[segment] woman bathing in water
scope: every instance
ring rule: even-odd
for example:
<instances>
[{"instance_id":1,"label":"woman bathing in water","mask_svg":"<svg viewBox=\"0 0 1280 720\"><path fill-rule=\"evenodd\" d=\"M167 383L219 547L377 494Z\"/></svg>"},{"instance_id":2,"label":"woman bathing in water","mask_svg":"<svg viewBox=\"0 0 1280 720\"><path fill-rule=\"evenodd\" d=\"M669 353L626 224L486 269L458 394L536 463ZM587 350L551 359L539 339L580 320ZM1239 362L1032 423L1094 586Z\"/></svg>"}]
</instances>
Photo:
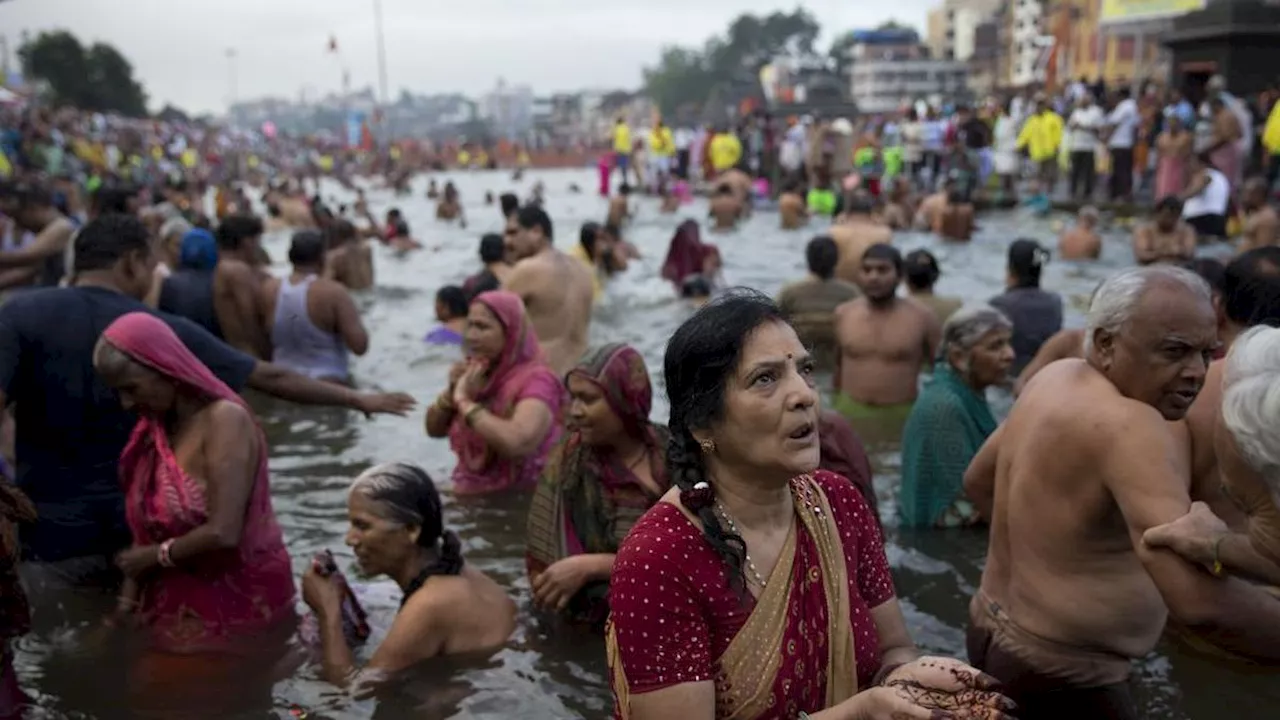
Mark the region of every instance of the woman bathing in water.
<instances>
[{"instance_id":1,"label":"woman bathing in water","mask_svg":"<svg viewBox=\"0 0 1280 720\"><path fill-rule=\"evenodd\" d=\"M723 263L716 245L702 242L698 222L686 219L677 229L670 243L669 250L662 269L662 275L675 286L680 297L697 300L705 300L725 285L721 272Z\"/></svg>"},{"instance_id":2,"label":"woman bathing in water","mask_svg":"<svg viewBox=\"0 0 1280 720\"><path fill-rule=\"evenodd\" d=\"M339 573L328 573L314 565L301 577L303 599L317 616L320 630L322 675L329 683L350 688L356 696L369 694L380 685L422 661L442 655L491 652L501 647L515 628L516 605L497 583L464 561L460 540L452 531L444 529L440 497L430 476L418 466L405 463L387 463L367 469L352 482L348 498L349 527L345 540L365 576L390 576L404 593L399 612L381 644L364 667L359 668L343 630L343 604L348 589Z\"/></svg>"}]
</instances>

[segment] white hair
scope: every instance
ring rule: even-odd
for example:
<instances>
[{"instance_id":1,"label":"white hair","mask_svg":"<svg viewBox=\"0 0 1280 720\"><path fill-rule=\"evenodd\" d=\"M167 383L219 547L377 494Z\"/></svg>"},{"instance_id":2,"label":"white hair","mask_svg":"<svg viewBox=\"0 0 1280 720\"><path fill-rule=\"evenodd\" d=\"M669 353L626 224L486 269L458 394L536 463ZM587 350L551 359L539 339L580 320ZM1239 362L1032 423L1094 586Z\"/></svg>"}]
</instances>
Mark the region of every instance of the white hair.
<instances>
[{"instance_id":1,"label":"white hair","mask_svg":"<svg viewBox=\"0 0 1280 720\"><path fill-rule=\"evenodd\" d=\"M950 316L942 328L942 337L938 353L945 360L951 349L958 349L966 353L972 350L989 332L999 329L1012 330L1012 323L1003 313L987 304L975 304L962 307Z\"/></svg>"},{"instance_id":2,"label":"white hair","mask_svg":"<svg viewBox=\"0 0 1280 720\"><path fill-rule=\"evenodd\" d=\"M182 217L175 217L167 220L163 223L159 231L159 239L163 242L168 242L170 238L176 234L180 237L191 231L194 227Z\"/></svg>"},{"instance_id":3,"label":"white hair","mask_svg":"<svg viewBox=\"0 0 1280 720\"><path fill-rule=\"evenodd\" d=\"M1116 333L1131 321L1145 293L1153 283L1164 283L1178 285L1194 294L1208 304L1212 304L1211 290L1206 282L1197 274L1176 266L1163 264L1126 269L1108 278L1094 292L1087 315L1084 342L1086 356L1092 349L1094 334L1100 329Z\"/></svg>"},{"instance_id":4,"label":"white hair","mask_svg":"<svg viewBox=\"0 0 1280 720\"><path fill-rule=\"evenodd\" d=\"M1280 328L1257 326L1248 330L1236 339L1227 358L1223 379L1222 422L1232 436L1243 458L1250 467L1261 474L1274 500L1280 505L1280 396Z\"/></svg>"}]
</instances>

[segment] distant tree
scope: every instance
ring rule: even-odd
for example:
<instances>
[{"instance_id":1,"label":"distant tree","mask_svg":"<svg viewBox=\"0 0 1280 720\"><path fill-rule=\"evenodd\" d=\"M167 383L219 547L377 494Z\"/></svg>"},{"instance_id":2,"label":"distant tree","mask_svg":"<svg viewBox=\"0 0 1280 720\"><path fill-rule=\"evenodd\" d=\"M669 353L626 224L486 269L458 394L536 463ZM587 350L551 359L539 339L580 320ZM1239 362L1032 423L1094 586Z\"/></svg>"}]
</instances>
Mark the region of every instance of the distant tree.
<instances>
[{"instance_id":1,"label":"distant tree","mask_svg":"<svg viewBox=\"0 0 1280 720\"><path fill-rule=\"evenodd\" d=\"M18 51L24 72L28 77L46 82L55 102L90 110L119 113L136 117L145 116L147 96L141 85L134 79L132 64L111 45L98 42L86 49L76 37L65 31L43 32L24 42Z\"/></svg>"},{"instance_id":2,"label":"distant tree","mask_svg":"<svg viewBox=\"0 0 1280 720\"><path fill-rule=\"evenodd\" d=\"M789 13L775 12L766 16L743 14L730 24L725 35L710 37L701 50L671 46L664 48L657 64L644 70L644 89L664 113L671 114L691 105L702 106L713 88L731 86L740 89L750 87L758 89L758 75L761 68L779 55L812 54L820 27L814 17L802 8Z\"/></svg>"}]
</instances>

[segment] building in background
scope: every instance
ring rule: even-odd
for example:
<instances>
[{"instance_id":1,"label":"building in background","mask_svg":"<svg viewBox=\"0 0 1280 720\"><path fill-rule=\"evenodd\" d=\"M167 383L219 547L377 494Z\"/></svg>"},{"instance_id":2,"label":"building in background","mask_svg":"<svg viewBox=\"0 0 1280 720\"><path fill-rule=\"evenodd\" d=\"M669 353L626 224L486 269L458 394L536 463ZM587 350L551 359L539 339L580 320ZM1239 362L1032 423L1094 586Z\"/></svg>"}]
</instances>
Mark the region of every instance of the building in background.
<instances>
[{"instance_id":1,"label":"building in background","mask_svg":"<svg viewBox=\"0 0 1280 720\"><path fill-rule=\"evenodd\" d=\"M996 15L975 27L972 55L968 59L969 76L968 81L969 89L977 96L981 97L993 94L1004 85L1000 71L1004 45L1003 40L1003 24L1001 18Z\"/></svg>"},{"instance_id":2,"label":"building in background","mask_svg":"<svg viewBox=\"0 0 1280 720\"><path fill-rule=\"evenodd\" d=\"M1171 29L1173 20L1187 13L1204 7L1206 0L1059 0L1054 11L1054 32L1057 42L1058 76L1062 80L1084 77L1093 82L1100 78L1109 86L1137 83L1147 79L1166 79L1169 73L1169 53L1161 46L1161 37Z\"/></svg>"},{"instance_id":3,"label":"building in background","mask_svg":"<svg viewBox=\"0 0 1280 720\"><path fill-rule=\"evenodd\" d=\"M1042 21L1045 3L1040 0L1011 0L1010 17L1012 28L1008 36L1011 67L1008 81L1012 86L1021 88L1044 81L1041 72L1044 57L1048 50L1043 39Z\"/></svg>"},{"instance_id":4,"label":"building in background","mask_svg":"<svg viewBox=\"0 0 1280 720\"><path fill-rule=\"evenodd\" d=\"M496 88L483 96L480 102L480 114L482 119L486 121L495 137L510 140L520 140L533 128L533 117L534 95L532 89L527 86L507 86L504 80L499 79Z\"/></svg>"},{"instance_id":5,"label":"building in background","mask_svg":"<svg viewBox=\"0 0 1280 720\"><path fill-rule=\"evenodd\" d=\"M1005 0L944 0L943 4L928 13L927 20L926 43L933 57L940 59L966 61L973 55L975 44L975 33L978 26L997 15Z\"/></svg>"},{"instance_id":6,"label":"building in background","mask_svg":"<svg viewBox=\"0 0 1280 720\"><path fill-rule=\"evenodd\" d=\"M957 61L919 57L915 58L885 58L859 61L851 69L850 88L851 99L862 113L881 113L892 112L915 100L924 100L934 103L969 100L970 96L967 82L968 64Z\"/></svg>"}]
</instances>

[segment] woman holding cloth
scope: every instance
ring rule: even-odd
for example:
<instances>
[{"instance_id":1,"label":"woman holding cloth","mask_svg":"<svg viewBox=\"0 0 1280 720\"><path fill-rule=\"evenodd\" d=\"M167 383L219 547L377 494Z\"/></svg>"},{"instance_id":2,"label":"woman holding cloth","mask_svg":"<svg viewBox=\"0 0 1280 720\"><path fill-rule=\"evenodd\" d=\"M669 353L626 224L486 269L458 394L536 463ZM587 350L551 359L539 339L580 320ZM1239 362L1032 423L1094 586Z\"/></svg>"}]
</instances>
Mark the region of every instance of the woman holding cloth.
<instances>
[{"instance_id":1,"label":"woman holding cloth","mask_svg":"<svg viewBox=\"0 0 1280 720\"><path fill-rule=\"evenodd\" d=\"M653 391L642 355L630 346L610 343L591 352L565 377L570 396L568 419L570 430L553 451L535 493L529 514L526 563L536 605L593 627L602 624L609 610L605 600L616 552L637 519L655 503L670 486L665 466L666 428L649 422Z\"/></svg>"},{"instance_id":2,"label":"woman holding cloth","mask_svg":"<svg viewBox=\"0 0 1280 720\"><path fill-rule=\"evenodd\" d=\"M452 475L456 493L472 495L518 488L531 488L536 482L549 451L560 435L559 419L564 393L563 385L545 361L534 330L519 296L507 291L492 291L479 294L469 306L464 341L468 357L451 371L450 384L426 413L426 432L431 437L447 437L459 461Z\"/></svg>"},{"instance_id":3,"label":"woman holding cloth","mask_svg":"<svg viewBox=\"0 0 1280 720\"><path fill-rule=\"evenodd\" d=\"M933 718L1004 718L1010 703L991 688L994 681L957 660L922 656L910 638L895 594L876 520L850 481L819 469L819 408L812 359L770 299L752 291L730 293L704 306L674 333L667 348L663 369L671 408L668 465L675 487L635 524L616 556L610 592L611 617L607 640L616 717L633 720L690 719L929 720Z\"/></svg>"},{"instance_id":4,"label":"woman holding cloth","mask_svg":"<svg viewBox=\"0 0 1280 720\"><path fill-rule=\"evenodd\" d=\"M960 310L944 324L938 362L931 377L916 400L904 429L902 456L902 481L899 497L899 512L906 527L954 527L974 525L982 520L976 508L964 497L963 476L970 462L997 424L984 396L987 387L1006 381L1015 356L1011 345L1012 323L1002 314L990 306L982 305Z\"/></svg>"},{"instance_id":5,"label":"woman holding cloth","mask_svg":"<svg viewBox=\"0 0 1280 720\"><path fill-rule=\"evenodd\" d=\"M94 351L94 367L107 384L117 392L125 408L136 411L140 417L118 463L133 546L117 555L117 564L127 577L113 621L135 618L149 638L154 677L140 679L169 687L163 675L176 673L182 656L215 654L228 659L227 673L247 656L271 654L262 647L274 636L284 642L293 631L295 595L290 560L270 500L267 442L249 407L190 352L166 322L146 313L130 313L116 320L104 332Z\"/></svg>"}]
</instances>

